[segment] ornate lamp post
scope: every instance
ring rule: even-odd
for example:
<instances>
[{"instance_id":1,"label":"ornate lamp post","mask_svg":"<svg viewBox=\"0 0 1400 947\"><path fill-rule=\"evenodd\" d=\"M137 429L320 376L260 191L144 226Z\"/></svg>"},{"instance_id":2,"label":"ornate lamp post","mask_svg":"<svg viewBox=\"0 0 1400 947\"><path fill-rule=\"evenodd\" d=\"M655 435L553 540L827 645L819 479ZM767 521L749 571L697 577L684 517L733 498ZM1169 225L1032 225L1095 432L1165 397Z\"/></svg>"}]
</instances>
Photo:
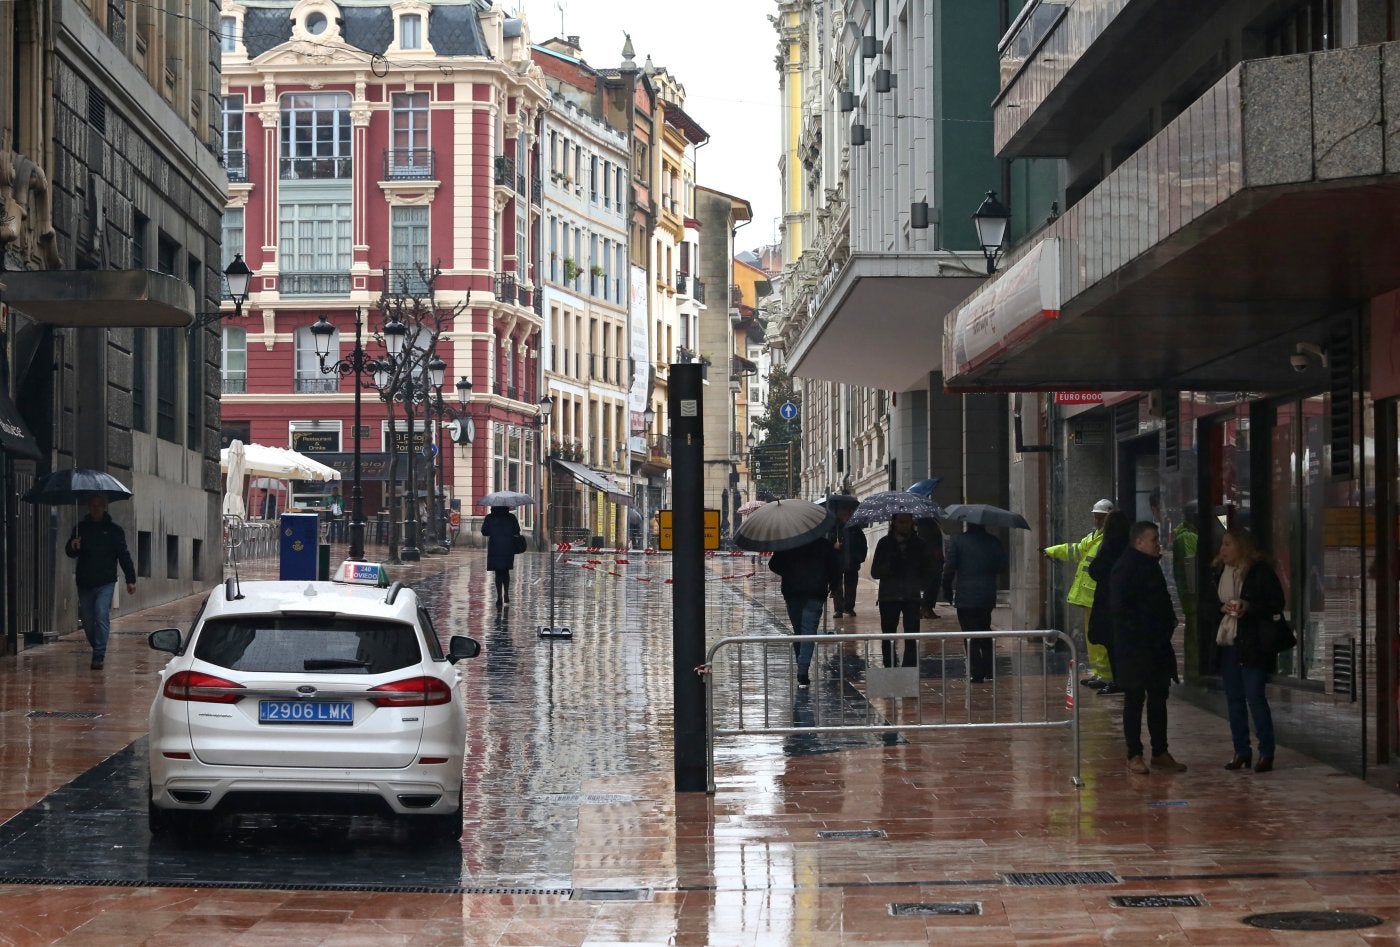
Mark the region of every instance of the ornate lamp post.
<instances>
[{"instance_id":1,"label":"ornate lamp post","mask_svg":"<svg viewBox=\"0 0 1400 947\"><path fill-rule=\"evenodd\" d=\"M1011 211L999 202L994 191L988 191L984 200L972 217L977 233L978 239L986 260L988 274L995 272L996 262L1004 247Z\"/></svg>"},{"instance_id":2,"label":"ornate lamp post","mask_svg":"<svg viewBox=\"0 0 1400 947\"><path fill-rule=\"evenodd\" d=\"M233 260L225 270L224 275L228 285L228 294L235 307L235 316L241 316L241 309L248 296L250 283L253 273L243 260L241 253L236 253Z\"/></svg>"},{"instance_id":3,"label":"ornate lamp post","mask_svg":"<svg viewBox=\"0 0 1400 947\"><path fill-rule=\"evenodd\" d=\"M382 330L388 355L377 362L374 374L376 386L387 401L397 396L403 399L408 422L408 429L406 512L404 516L404 541L399 551L401 561L419 561L422 555L418 545L417 503L414 467L414 415L412 407L414 382L407 365L414 348L405 349L409 327L393 317ZM398 393L387 390L396 378L400 381L400 389Z\"/></svg>"},{"instance_id":4,"label":"ornate lamp post","mask_svg":"<svg viewBox=\"0 0 1400 947\"><path fill-rule=\"evenodd\" d=\"M355 343L346 357L328 363L330 348L336 333L335 327L326 320L324 314L311 327L321 371L326 374L353 375L355 380L354 417L354 443L349 560L359 562L365 561L364 541L365 525L363 513L361 456L361 413L362 377L373 375L374 365L369 360L362 344L362 311L357 307L355 314Z\"/></svg>"}]
</instances>

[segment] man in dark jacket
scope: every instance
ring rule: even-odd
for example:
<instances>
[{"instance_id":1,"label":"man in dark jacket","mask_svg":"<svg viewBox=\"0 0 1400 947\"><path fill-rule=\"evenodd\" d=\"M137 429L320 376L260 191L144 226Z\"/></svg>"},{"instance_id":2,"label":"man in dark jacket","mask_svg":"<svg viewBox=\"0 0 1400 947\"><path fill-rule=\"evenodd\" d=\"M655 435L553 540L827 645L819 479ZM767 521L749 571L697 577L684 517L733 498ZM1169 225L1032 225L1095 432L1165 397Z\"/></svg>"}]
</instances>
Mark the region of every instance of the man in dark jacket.
<instances>
[{"instance_id":1,"label":"man in dark jacket","mask_svg":"<svg viewBox=\"0 0 1400 947\"><path fill-rule=\"evenodd\" d=\"M1007 555L1001 542L978 524L967 523L964 532L954 537L947 552L943 574L944 598L955 605L961 631L990 631L992 614L997 598L997 576L1007 567ZM967 639L969 677L972 683L982 683L993 676L994 662L993 640L989 638Z\"/></svg>"},{"instance_id":2,"label":"man in dark jacket","mask_svg":"<svg viewBox=\"0 0 1400 947\"><path fill-rule=\"evenodd\" d=\"M128 595L134 593L136 586L136 571L127 546L123 529L111 519L106 498L95 493L87 501L88 516L77 523L65 547L65 555L76 560L75 576L78 589L80 614L86 637L92 649L91 670L103 670L110 631L110 614L119 564L125 578Z\"/></svg>"},{"instance_id":3,"label":"man in dark jacket","mask_svg":"<svg viewBox=\"0 0 1400 947\"><path fill-rule=\"evenodd\" d=\"M879 583L877 595L882 634L892 634L902 625L903 631L912 635L920 632L921 603L924 591L933 573L932 561L923 543L915 534L913 515L903 512L892 517L889 532L877 542L869 574ZM917 641L905 639L902 667L918 667ZM898 666L895 641L881 642L884 667Z\"/></svg>"},{"instance_id":4,"label":"man in dark jacket","mask_svg":"<svg viewBox=\"0 0 1400 947\"><path fill-rule=\"evenodd\" d=\"M1176 761L1168 751L1166 702L1171 682L1178 680L1176 657L1171 641L1177 621L1160 563L1161 543L1157 525L1143 520L1131 526L1128 547L1110 572L1109 606L1113 616L1115 681L1124 689L1123 727L1130 773L1145 774L1150 771L1143 758L1141 731L1144 702L1146 706L1153 767L1170 772L1184 771L1186 766Z\"/></svg>"},{"instance_id":5,"label":"man in dark jacket","mask_svg":"<svg viewBox=\"0 0 1400 947\"><path fill-rule=\"evenodd\" d=\"M862 528L848 524L855 507L854 503L846 500L833 500L833 511L836 521L830 536L831 541L838 558L839 570L837 581L832 590L835 617L847 615L854 617L860 567L867 557L868 547Z\"/></svg>"},{"instance_id":6,"label":"man in dark jacket","mask_svg":"<svg viewBox=\"0 0 1400 947\"><path fill-rule=\"evenodd\" d=\"M828 593L839 580L839 562L832 544L826 537L821 537L794 549L775 552L769 560L769 569L781 577L781 589L795 635L814 635L818 633L822 613ZM798 686L804 688L810 685L809 670L815 646L814 642L794 642L798 674Z\"/></svg>"}]
</instances>

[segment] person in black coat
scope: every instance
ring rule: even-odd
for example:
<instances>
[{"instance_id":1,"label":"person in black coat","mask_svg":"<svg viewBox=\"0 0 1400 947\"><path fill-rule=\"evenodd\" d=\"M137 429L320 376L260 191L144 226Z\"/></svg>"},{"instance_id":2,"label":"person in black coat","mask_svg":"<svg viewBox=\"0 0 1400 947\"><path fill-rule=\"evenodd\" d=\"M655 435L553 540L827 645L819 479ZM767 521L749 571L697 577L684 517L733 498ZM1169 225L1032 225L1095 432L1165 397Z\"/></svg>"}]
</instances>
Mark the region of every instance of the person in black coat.
<instances>
[{"instance_id":1,"label":"person in black coat","mask_svg":"<svg viewBox=\"0 0 1400 947\"><path fill-rule=\"evenodd\" d=\"M500 606L510 602L510 575L518 549L516 537L523 536L518 519L507 506L495 506L482 522L481 533L487 537L487 569L495 574L496 604Z\"/></svg>"},{"instance_id":2,"label":"person in black coat","mask_svg":"<svg viewBox=\"0 0 1400 947\"><path fill-rule=\"evenodd\" d=\"M915 535L913 515L899 514L892 518L890 532L878 542L872 561L871 577L879 582L877 598L882 632L888 634L896 632L902 617L904 632L917 634L920 630L920 612L923 593L932 575L932 561L922 541ZM906 639L902 664L907 667L917 667L917 641ZM895 666L895 644L886 640L882 645L884 667Z\"/></svg>"},{"instance_id":3,"label":"person in black coat","mask_svg":"<svg viewBox=\"0 0 1400 947\"><path fill-rule=\"evenodd\" d=\"M1187 767L1174 759L1168 750L1166 701L1171 682L1179 680L1172 639L1177 620L1160 562L1161 546L1158 527L1150 521L1141 521L1130 527L1129 544L1109 574L1109 606L1113 616L1115 677L1124 690L1123 727L1130 773L1146 774L1150 771L1143 758L1141 731L1143 710L1145 702L1152 752L1152 766L1167 771L1184 771Z\"/></svg>"},{"instance_id":4,"label":"person in black coat","mask_svg":"<svg viewBox=\"0 0 1400 947\"><path fill-rule=\"evenodd\" d=\"M931 560L931 578L923 594L921 609L921 619L938 619L936 607L943 584L943 575L946 563L945 536L941 526L934 517L916 518L915 525L916 535L922 540Z\"/></svg>"},{"instance_id":5,"label":"person in black coat","mask_svg":"<svg viewBox=\"0 0 1400 947\"><path fill-rule=\"evenodd\" d=\"M1104 647L1108 653L1108 667L1113 669L1113 623L1109 600L1108 586L1112 568L1129 545L1130 524L1126 513L1115 509L1106 516L1103 526L1103 538L1094 558L1087 568L1088 574L1096 583L1094 599L1089 618L1087 636L1089 643ZM1079 683L1097 689L1099 696L1122 696L1123 688L1111 677L1107 680L1091 676Z\"/></svg>"},{"instance_id":6,"label":"person in black coat","mask_svg":"<svg viewBox=\"0 0 1400 947\"><path fill-rule=\"evenodd\" d=\"M64 548L67 556L75 560L75 577L79 595L79 611L85 634L92 651L91 670L103 670L110 631L110 614L119 565L124 576L128 594L134 593L136 586L136 570L126 542L124 531L108 514L108 501L101 494L92 494L87 501L88 515L76 524Z\"/></svg>"},{"instance_id":7,"label":"person in black coat","mask_svg":"<svg viewBox=\"0 0 1400 947\"><path fill-rule=\"evenodd\" d=\"M1263 647L1259 630L1284 612L1285 597L1281 582L1246 528L1232 527L1226 530L1213 566L1212 581L1201 593L1201 615L1220 615L1216 637L1216 659L1225 689L1234 756L1224 767L1230 770L1251 769L1250 720L1252 715L1259 748L1259 758L1252 768L1259 773L1272 771L1275 748L1273 721L1264 688L1270 673L1276 670L1277 656Z\"/></svg>"},{"instance_id":8,"label":"person in black coat","mask_svg":"<svg viewBox=\"0 0 1400 947\"><path fill-rule=\"evenodd\" d=\"M838 557L832 543L825 537L819 538L794 549L777 551L770 558L769 569L781 577L781 589L795 636L818 634L822 614L828 594L841 580L841 571ZM799 688L810 686L809 669L815 646L814 642L794 642Z\"/></svg>"},{"instance_id":9,"label":"person in black coat","mask_svg":"<svg viewBox=\"0 0 1400 947\"><path fill-rule=\"evenodd\" d=\"M967 523L963 533L954 537L947 552L943 573L944 599L954 603L961 631L989 631L997 594L997 578L1007 565L1007 555L1001 542L978 524ZM965 641L968 652L968 672L971 683L980 684L994 675L994 647L992 638L972 638Z\"/></svg>"},{"instance_id":10,"label":"person in black coat","mask_svg":"<svg viewBox=\"0 0 1400 947\"><path fill-rule=\"evenodd\" d=\"M832 500L836 523L830 534L831 544L839 560L839 577L832 589L835 616L848 615L854 617L860 567L868 556L868 546L863 531L859 526L850 526L848 522L856 506L848 500Z\"/></svg>"}]
</instances>

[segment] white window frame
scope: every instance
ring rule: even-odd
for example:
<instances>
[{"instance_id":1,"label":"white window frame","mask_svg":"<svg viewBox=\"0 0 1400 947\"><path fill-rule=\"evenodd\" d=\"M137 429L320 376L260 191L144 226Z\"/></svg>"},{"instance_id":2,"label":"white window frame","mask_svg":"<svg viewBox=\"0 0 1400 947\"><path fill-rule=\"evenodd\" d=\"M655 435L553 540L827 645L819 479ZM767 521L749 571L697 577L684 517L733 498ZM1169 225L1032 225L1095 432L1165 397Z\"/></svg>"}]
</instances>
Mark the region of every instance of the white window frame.
<instances>
[{"instance_id":1,"label":"white window frame","mask_svg":"<svg viewBox=\"0 0 1400 947\"><path fill-rule=\"evenodd\" d=\"M420 0L401 0L392 6L394 19L393 38L385 52L385 56L403 55L418 56L434 52L431 42L430 31L430 17L431 5ZM405 45L404 18L418 17L419 32L417 45Z\"/></svg>"},{"instance_id":2,"label":"white window frame","mask_svg":"<svg viewBox=\"0 0 1400 947\"><path fill-rule=\"evenodd\" d=\"M294 367L293 392L300 394L315 394L333 393L339 391L339 375L332 373L328 374L321 371L319 357L316 350L316 337L311 331L311 325L303 325L294 329ZM339 333L337 329L330 341L330 352L338 352L340 343Z\"/></svg>"},{"instance_id":3,"label":"white window frame","mask_svg":"<svg viewBox=\"0 0 1400 947\"><path fill-rule=\"evenodd\" d=\"M225 393L246 393L247 375L247 332L245 326L227 325L222 326L221 341L221 367ZM241 378L240 392L228 392L227 383L231 378ZM234 361L241 361L241 368L231 366ZM241 341L241 345L232 344L235 340Z\"/></svg>"},{"instance_id":4,"label":"white window frame","mask_svg":"<svg viewBox=\"0 0 1400 947\"><path fill-rule=\"evenodd\" d=\"M222 268L226 269L232 261L235 254L245 254L246 210L241 206L230 206L225 208L221 225L222 247Z\"/></svg>"}]
</instances>

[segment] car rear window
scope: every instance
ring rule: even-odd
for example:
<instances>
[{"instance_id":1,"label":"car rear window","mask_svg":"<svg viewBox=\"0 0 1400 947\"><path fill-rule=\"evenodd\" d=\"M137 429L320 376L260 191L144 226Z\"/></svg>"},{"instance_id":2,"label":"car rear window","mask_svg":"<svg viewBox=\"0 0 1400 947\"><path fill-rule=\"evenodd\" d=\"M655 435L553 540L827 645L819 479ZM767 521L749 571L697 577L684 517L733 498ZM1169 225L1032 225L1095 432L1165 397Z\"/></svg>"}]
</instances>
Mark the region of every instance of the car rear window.
<instances>
[{"instance_id":1,"label":"car rear window","mask_svg":"<svg viewBox=\"0 0 1400 947\"><path fill-rule=\"evenodd\" d=\"M422 659L419 637L412 624L338 617L274 616L244 616L207 621L195 640L194 657L229 670L248 672L305 672L373 675L393 671L420 663Z\"/></svg>"}]
</instances>

